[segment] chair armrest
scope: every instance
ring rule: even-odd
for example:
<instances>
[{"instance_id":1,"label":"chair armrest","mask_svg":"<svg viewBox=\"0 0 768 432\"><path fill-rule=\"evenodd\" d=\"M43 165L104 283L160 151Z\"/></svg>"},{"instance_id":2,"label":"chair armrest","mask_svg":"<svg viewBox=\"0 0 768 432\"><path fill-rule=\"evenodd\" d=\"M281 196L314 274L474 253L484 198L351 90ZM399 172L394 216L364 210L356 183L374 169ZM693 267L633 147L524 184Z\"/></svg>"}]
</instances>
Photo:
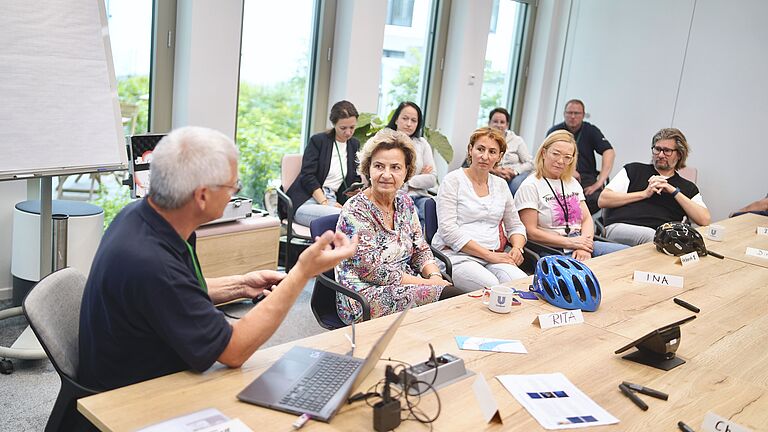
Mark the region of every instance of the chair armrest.
<instances>
[{"instance_id":1,"label":"chair armrest","mask_svg":"<svg viewBox=\"0 0 768 432\"><path fill-rule=\"evenodd\" d=\"M429 245L434 256L442 262L444 263L445 267L445 272L449 277L452 283L452 264L449 258L442 252L433 246Z\"/></svg>"},{"instance_id":2,"label":"chair armrest","mask_svg":"<svg viewBox=\"0 0 768 432\"><path fill-rule=\"evenodd\" d=\"M529 240L528 240L523 250L526 251L538 261L540 258L542 252L553 255L562 255L563 251Z\"/></svg>"},{"instance_id":3,"label":"chair armrest","mask_svg":"<svg viewBox=\"0 0 768 432\"><path fill-rule=\"evenodd\" d=\"M367 299L358 293L343 286L333 279L323 274L321 274L316 277L322 284L323 286L333 290L359 302L361 304L363 311L363 320L366 321L371 319L370 305Z\"/></svg>"}]
</instances>

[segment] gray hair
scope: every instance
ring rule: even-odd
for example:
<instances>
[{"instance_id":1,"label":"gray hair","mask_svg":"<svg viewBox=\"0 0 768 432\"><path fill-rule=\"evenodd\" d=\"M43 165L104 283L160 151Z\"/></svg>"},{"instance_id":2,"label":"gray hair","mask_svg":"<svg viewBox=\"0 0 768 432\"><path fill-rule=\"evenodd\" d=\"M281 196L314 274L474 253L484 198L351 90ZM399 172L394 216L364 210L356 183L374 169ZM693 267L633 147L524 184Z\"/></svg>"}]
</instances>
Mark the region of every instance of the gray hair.
<instances>
[{"instance_id":1,"label":"gray hair","mask_svg":"<svg viewBox=\"0 0 768 432\"><path fill-rule=\"evenodd\" d=\"M150 188L149 195L159 207L170 210L179 208L191 199L194 191L199 187L226 184L231 180L231 163L237 161L238 151L233 141L221 132L209 128L188 126L173 130L159 142L152 154L150 177Z\"/></svg>"},{"instance_id":2,"label":"gray hair","mask_svg":"<svg viewBox=\"0 0 768 432\"><path fill-rule=\"evenodd\" d=\"M380 150L399 149L404 153L405 160L406 175L403 182L407 182L415 173L415 167L417 154L413 142L409 136L402 132L385 127L368 140L358 153L357 156L359 162L358 173L366 178L370 179L370 171L372 156Z\"/></svg>"}]
</instances>

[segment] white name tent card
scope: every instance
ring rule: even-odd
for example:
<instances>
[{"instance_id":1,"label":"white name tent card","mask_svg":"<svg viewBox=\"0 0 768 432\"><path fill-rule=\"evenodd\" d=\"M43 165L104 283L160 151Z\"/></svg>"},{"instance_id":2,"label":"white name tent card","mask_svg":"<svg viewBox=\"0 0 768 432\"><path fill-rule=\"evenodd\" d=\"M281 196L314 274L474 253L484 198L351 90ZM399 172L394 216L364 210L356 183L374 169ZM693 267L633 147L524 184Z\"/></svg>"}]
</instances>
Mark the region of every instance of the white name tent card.
<instances>
[{"instance_id":1,"label":"white name tent card","mask_svg":"<svg viewBox=\"0 0 768 432\"><path fill-rule=\"evenodd\" d=\"M478 373L472 387L477 401L483 414L483 417L486 423L502 423L502 419L498 409L498 405L487 382L482 373Z\"/></svg>"},{"instance_id":2,"label":"white name tent card","mask_svg":"<svg viewBox=\"0 0 768 432\"><path fill-rule=\"evenodd\" d=\"M748 247L746 249L746 255L766 259L768 259L768 250L761 249Z\"/></svg>"},{"instance_id":3,"label":"white name tent card","mask_svg":"<svg viewBox=\"0 0 768 432\"><path fill-rule=\"evenodd\" d=\"M633 280L639 282L652 284L682 288L683 286L683 277L678 276L639 271L634 271L634 275Z\"/></svg>"},{"instance_id":4,"label":"white name tent card","mask_svg":"<svg viewBox=\"0 0 768 432\"><path fill-rule=\"evenodd\" d=\"M680 256L680 260L683 267L686 267L697 263L701 261L698 254L695 250L694 252Z\"/></svg>"},{"instance_id":5,"label":"white name tent card","mask_svg":"<svg viewBox=\"0 0 768 432\"><path fill-rule=\"evenodd\" d=\"M542 329L547 329L551 328L584 323L584 318L581 309L577 309L575 310L567 310L559 312L543 314L539 314L533 322L534 324L538 323Z\"/></svg>"},{"instance_id":6,"label":"white name tent card","mask_svg":"<svg viewBox=\"0 0 768 432\"><path fill-rule=\"evenodd\" d=\"M708 412L705 416L700 429L705 432L751 432L751 430L732 421L711 412Z\"/></svg>"},{"instance_id":7,"label":"white name tent card","mask_svg":"<svg viewBox=\"0 0 768 432\"><path fill-rule=\"evenodd\" d=\"M763 235L768 236L768 227L757 227L757 234L759 235Z\"/></svg>"}]
</instances>

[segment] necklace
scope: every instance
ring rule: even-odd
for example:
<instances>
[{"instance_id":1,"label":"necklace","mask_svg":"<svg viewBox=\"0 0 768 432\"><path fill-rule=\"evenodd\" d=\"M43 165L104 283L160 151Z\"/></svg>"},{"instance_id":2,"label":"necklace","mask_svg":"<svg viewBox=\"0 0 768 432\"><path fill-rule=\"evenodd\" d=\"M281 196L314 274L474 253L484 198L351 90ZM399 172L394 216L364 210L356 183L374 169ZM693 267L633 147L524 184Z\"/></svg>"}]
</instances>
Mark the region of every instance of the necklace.
<instances>
[{"instance_id":1,"label":"necklace","mask_svg":"<svg viewBox=\"0 0 768 432\"><path fill-rule=\"evenodd\" d=\"M391 205L380 205L377 201L372 192L371 193L369 197L371 201L377 209L378 208L387 218L388 219L392 219L394 213L394 209L391 208Z\"/></svg>"}]
</instances>

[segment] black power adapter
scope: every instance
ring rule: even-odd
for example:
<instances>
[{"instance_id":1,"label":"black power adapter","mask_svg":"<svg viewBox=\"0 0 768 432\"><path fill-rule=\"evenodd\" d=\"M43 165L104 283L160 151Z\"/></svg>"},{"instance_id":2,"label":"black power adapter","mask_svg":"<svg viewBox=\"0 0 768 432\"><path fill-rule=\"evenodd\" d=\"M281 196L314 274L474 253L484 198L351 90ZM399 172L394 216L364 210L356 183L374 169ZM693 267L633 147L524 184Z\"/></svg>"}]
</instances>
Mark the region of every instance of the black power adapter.
<instances>
[{"instance_id":1,"label":"black power adapter","mask_svg":"<svg viewBox=\"0 0 768 432\"><path fill-rule=\"evenodd\" d=\"M398 427L401 422L401 404L399 400L391 398L390 389L390 384L399 382L399 377L395 374L391 365L387 365L385 372L385 383L381 401L377 403L373 406L373 427L375 431L380 432L390 431Z\"/></svg>"}]
</instances>

